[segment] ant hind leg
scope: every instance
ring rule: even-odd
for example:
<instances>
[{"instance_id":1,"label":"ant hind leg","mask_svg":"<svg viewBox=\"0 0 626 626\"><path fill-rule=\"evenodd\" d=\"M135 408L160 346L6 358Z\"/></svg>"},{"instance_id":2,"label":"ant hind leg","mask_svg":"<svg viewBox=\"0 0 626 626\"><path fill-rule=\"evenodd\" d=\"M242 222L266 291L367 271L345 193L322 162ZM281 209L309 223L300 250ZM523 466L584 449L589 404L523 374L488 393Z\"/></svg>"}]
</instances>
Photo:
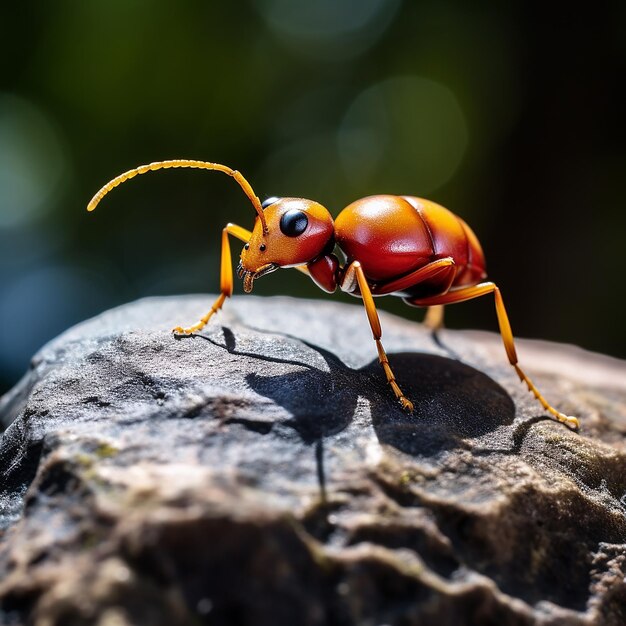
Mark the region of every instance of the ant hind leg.
<instances>
[{"instance_id":1,"label":"ant hind leg","mask_svg":"<svg viewBox=\"0 0 626 626\"><path fill-rule=\"evenodd\" d=\"M430 305L427 309L423 322L423 324L435 334L444 327L444 305Z\"/></svg>"},{"instance_id":2,"label":"ant hind leg","mask_svg":"<svg viewBox=\"0 0 626 626\"><path fill-rule=\"evenodd\" d=\"M564 423L571 428L579 429L579 422L577 418L563 414L551 406L539 391L532 381L519 366L512 332L509 320L499 288L493 282L485 282L474 286L466 287L451 291L443 295L411 301L411 304L422 306L442 305L466 301L478 297L492 293L494 294L496 312L501 336L509 362L515 370L520 380L525 383L528 389L540 403L546 411L552 415L557 421Z\"/></svg>"}]
</instances>

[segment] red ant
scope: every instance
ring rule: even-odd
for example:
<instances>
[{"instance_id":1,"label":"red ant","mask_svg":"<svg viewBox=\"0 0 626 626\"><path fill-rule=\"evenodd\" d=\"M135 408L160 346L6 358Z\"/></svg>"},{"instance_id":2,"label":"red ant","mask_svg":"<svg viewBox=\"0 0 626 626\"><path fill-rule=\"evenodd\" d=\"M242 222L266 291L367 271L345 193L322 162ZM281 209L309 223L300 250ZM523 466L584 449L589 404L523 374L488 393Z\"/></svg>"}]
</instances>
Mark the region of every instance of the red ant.
<instances>
[{"instance_id":1,"label":"red ant","mask_svg":"<svg viewBox=\"0 0 626 626\"><path fill-rule=\"evenodd\" d=\"M392 390L404 409L412 412L413 404L403 394L397 383L381 341L382 331L373 296L392 295L400 297L411 306L429 307L426 322L432 330L441 327L443 322L443 305L460 302L493 293L500 332L509 361L519 377L545 409L557 420L577 429L579 425L577 418L565 415L551 406L519 366L511 328L499 288L492 282L481 282L486 278L485 259L478 239L466 223L447 209L431 201L411 196L377 195L357 200L341 211L334 221L327 209L315 201L299 198L271 198L262 203L241 173L221 164L190 160L169 160L142 166L123 173L105 185L88 204L90 212L110 190L134 176L163 168L198 168L223 172L236 180L252 203L258 215L252 232L230 222L222 231L220 294L208 313L196 324L187 328L177 327L172 330L176 335L189 335L202 329L233 293L233 277L229 235L245 241L237 271L246 293L251 292L255 280L280 268L294 268L307 275L324 291L332 294L337 288L362 298L376 345L379 359ZM342 266L334 252L337 246L347 260Z\"/></svg>"}]
</instances>

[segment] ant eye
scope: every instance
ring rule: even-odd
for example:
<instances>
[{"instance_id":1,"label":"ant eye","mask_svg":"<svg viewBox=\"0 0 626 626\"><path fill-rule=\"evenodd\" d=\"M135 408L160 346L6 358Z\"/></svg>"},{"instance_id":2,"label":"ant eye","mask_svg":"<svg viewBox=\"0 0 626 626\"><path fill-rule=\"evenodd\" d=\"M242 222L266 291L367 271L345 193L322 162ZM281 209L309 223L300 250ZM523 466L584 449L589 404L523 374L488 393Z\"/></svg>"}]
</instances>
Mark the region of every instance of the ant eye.
<instances>
[{"instance_id":1,"label":"ant eye","mask_svg":"<svg viewBox=\"0 0 626 626\"><path fill-rule=\"evenodd\" d=\"M263 201L261 205L263 209L264 209L278 201L280 199L277 197L270 197Z\"/></svg>"},{"instance_id":2,"label":"ant eye","mask_svg":"<svg viewBox=\"0 0 626 626\"><path fill-rule=\"evenodd\" d=\"M308 218L305 212L297 209L291 209L282 215L280 222L280 228L283 234L290 237L295 237L303 233L307 227L308 223Z\"/></svg>"},{"instance_id":3,"label":"ant eye","mask_svg":"<svg viewBox=\"0 0 626 626\"><path fill-rule=\"evenodd\" d=\"M266 250L266 246L265 244L261 244L259 249L260 249L261 253L262 252Z\"/></svg>"}]
</instances>

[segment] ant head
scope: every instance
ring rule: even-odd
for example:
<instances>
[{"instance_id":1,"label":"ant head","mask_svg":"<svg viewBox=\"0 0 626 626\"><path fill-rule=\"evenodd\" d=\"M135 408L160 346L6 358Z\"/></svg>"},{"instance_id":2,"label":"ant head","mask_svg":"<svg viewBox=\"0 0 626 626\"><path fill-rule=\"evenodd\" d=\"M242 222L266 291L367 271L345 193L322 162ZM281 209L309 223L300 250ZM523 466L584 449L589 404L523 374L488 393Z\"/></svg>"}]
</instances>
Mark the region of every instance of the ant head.
<instances>
[{"instance_id":1,"label":"ant head","mask_svg":"<svg viewBox=\"0 0 626 626\"><path fill-rule=\"evenodd\" d=\"M298 198L274 198L262 202L263 214L268 228L264 229L261 220L257 218L250 240L243 248L238 271L240 277L244 279L244 289L247 293L252 290L253 280L276 269L292 267L310 262L324 252L327 247L333 244L334 224L331 216L325 207L314 201Z\"/></svg>"},{"instance_id":2,"label":"ant head","mask_svg":"<svg viewBox=\"0 0 626 626\"><path fill-rule=\"evenodd\" d=\"M253 279L282 267L291 267L303 264L313 260L334 245L334 224L329 212L320 204L310 200L295 198L270 198L262 204L245 177L238 171L219 163L193 160L176 159L151 163L126 171L110 181L99 190L88 204L87 211L93 211L105 195L116 187L135 176L162 169L175 168L192 168L216 171L229 175L237 182L251 202L257 214L257 218L250 240L245 246L242 252L238 272L239 276L244 279L244 291L252 291Z\"/></svg>"}]
</instances>

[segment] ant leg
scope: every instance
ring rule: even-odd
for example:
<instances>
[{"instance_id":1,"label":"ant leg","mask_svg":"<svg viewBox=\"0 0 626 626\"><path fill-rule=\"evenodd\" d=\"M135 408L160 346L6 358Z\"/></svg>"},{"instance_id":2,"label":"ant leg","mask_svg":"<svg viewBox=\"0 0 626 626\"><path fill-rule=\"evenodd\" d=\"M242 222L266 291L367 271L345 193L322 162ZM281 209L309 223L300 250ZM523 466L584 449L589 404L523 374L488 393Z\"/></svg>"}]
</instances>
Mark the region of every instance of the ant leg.
<instances>
[{"instance_id":1,"label":"ant leg","mask_svg":"<svg viewBox=\"0 0 626 626\"><path fill-rule=\"evenodd\" d=\"M249 241L252 234L251 232L241 227L234 224L228 224L222 231L221 265L220 268L220 289L221 293L207 314L201 318L198 323L187 328L177 326L171 331L176 335L181 336L190 335L203 329L209 321L211 317L221 309L227 297L231 297L233 290L233 277L231 253L228 236L232 235L245 242Z\"/></svg>"},{"instance_id":2,"label":"ant leg","mask_svg":"<svg viewBox=\"0 0 626 626\"><path fill-rule=\"evenodd\" d=\"M434 333L444 327L444 305L430 305L427 309L423 322L424 325Z\"/></svg>"},{"instance_id":3,"label":"ant leg","mask_svg":"<svg viewBox=\"0 0 626 626\"><path fill-rule=\"evenodd\" d=\"M381 284L376 285L370 289L374 295L384 295L403 290L436 277L441 283L446 285L445 290L447 290L452 283L456 274L456 269L454 261L450 256L431 262L408 274L397 279Z\"/></svg>"},{"instance_id":4,"label":"ant leg","mask_svg":"<svg viewBox=\"0 0 626 626\"><path fill-rule=\"evenodd\" d=\"M520 380L525 383L529 390L541 404L557 421L562 422L576 430L580 426L577 417L568 416L554 409L545 399L531 380L518 365L518 360L511 328L508 317L499 288L493 282L486 282L474 286L457 289L440 296L411 301L412 304L423 306L441 305L465 301L491 293L494 293L496 311L501 337L510 363L514 368Z\"/></svg>"},{"instance_id":5,"label":"ant leg","mask_svg":"<svg viewBox=\"0 0 626 626\"><path fill-rule=\"evenodd\" d=\"M344 279L352 283L355 274L358 282L359 288L376 345L378 353L379 361L385 373L387 380L393 391L396 397L401 404L403 408L410 412L413 411L413 405L403 394L397 383L381 341L382 334L382 330L379 319L370 288L368 284L360 263L355 260L346 270Z\"/></svg>"}]
</instances>

